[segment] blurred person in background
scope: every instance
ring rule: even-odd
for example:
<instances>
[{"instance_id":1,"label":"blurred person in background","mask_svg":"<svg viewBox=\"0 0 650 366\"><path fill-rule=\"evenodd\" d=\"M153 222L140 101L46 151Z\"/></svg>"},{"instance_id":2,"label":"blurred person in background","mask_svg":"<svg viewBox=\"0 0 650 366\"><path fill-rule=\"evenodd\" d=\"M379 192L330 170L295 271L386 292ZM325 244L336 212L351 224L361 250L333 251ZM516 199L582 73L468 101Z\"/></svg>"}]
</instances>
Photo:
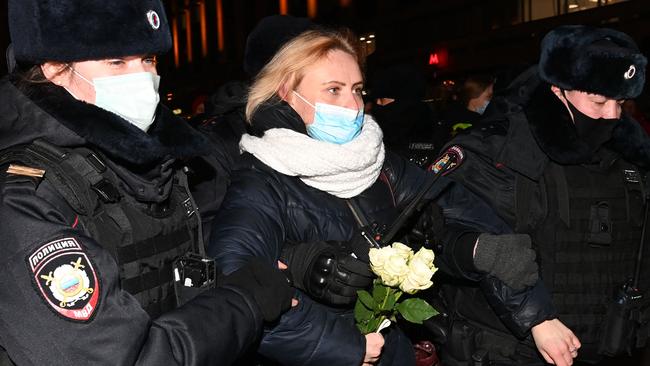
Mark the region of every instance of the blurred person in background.
<instances>
[{"instance_id":1,"label":"blurred person in background","mask_svg":"<svg viewBox=\"0 0 650 366\"><path fill-rule=\"evenodd\" d=\"M442 119L442 123L443 129L447 132L445 143L460 132L476 125L485 113L493 96L495 80L494 76L477 74L466 77L460 84L456 100L450 103L447 109L443 114Z\"/></svg>"},{"instance_id":2,"label":"blurred person in background","mask_svg":"<svg viewBox=\"0 0 650 366\"><path fill-rule=\"evenodd\" d=\"M385 144L387 148L421 166L429 165L437 155L441 147L433 144L434 121L433 110L423 101L426 87L424 77L414 65L402 64L384 68L375 72L369 83L369 98L372 103L369 113L373 116L383 131Z\"/></svg>"}]
</instances>

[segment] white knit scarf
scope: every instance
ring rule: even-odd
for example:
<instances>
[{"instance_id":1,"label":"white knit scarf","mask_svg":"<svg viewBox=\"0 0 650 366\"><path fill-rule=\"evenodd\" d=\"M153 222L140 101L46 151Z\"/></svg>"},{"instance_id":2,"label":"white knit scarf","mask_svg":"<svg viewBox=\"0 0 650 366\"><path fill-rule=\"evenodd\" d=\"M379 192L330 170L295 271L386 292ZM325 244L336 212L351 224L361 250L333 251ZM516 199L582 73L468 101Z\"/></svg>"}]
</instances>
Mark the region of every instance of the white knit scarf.
<instances>
[{"instance_id":1,"label":"white knit scarf","mask_svg":"<svg viewBox=\"0 0 650 366\"><path fill-rule=\"evenodd\" d=\"M382 131L378 125L371 117L366 115L361 133L350 142L343 144L336 144L317 140L289 129L277 128L266 130L261 138L246 134L243 135L239 145L242 150L250 153L265 164L282 174L299 177L305 184L326 192L341 198L348 198L356 196L372 185L379 176L384 160L385 154Z\"/></svg>"}]
</instances>

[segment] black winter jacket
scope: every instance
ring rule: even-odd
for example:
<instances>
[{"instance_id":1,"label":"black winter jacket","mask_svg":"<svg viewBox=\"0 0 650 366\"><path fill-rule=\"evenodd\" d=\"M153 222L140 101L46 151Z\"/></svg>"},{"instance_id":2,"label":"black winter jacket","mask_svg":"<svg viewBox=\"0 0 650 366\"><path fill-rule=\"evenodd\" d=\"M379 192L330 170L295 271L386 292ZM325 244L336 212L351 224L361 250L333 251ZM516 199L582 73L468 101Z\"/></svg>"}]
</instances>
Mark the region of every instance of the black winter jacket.
<instances>
[{"instance_id":1,"label":"black winter jacket","mask_svg":"<svg viewBox=\"0 0 650 366\"><path fill-rule=\"evenodd\" d=\"M229 364L258 336L262 326L261 313L248 293L234 288L222 288L209 290L184 306L154 319L150 318L135 298L121 288L118 266L105 247L77 224L74 211L53 187L47 176L43 180L8 174L6 165L0 167L0 257L3 270L0 276L0 344L14 363L21 365L160 365ZM158 202L165 199L172 176L164 172L178 159L195 157L213 149L203 138L161 106L157 113L156 122L146 134L116 115L74 99L62 88L46 84L30 87L27 95L17 89L14 81L5 78L0 85L0 150L41 139L63 148L86 147L102 153L117 169L125 190L133 193L139 202ZM86 269L86 273L96 274L100 286L96 306L90 319L77 321L58 314L46 300L46 289L39 290L28 259L40 246L62 238L70 238L79 245L94 270ZM211 200L216 191L213 186Z\"/></svg>"},{"instance_id":2,"label":"black winter jacket","mask_svg":"<svg viewBox=\"0 0 650 366\"><path fill-rule=\"evenodd\" d=\"M272 264L278 260L285 241L306 242L329 240L350 241L357 226L350 210L344 200L307 185L298 178L282 174L265 165L251 155L244 154L242 169L233 172L231 184L214 224L207 253L216 259L218 268L227 273L234 271L250 256L260 257ZM300 305L282 316L279 324L265 333L259 349L261 354L287 365L356 365L361 363L365 349L365 339L357 330L349 314L316 303L300 293ZM375 183L353 199L371 222L390 225L404 206L408 204L431 175L393 154L387 153L382 173ZM478 199L471 199L459 186L451 187L450 182L443 177L427 194L428 199L438 197L443 190L467 204L448 208L444 197L440 202L449 220L460 223L479 223L485 231L503 231L505 224L493 219L490 209L477 203ZM251 126L255 134L262 135L265 129L283 127L306 134L302 120L286 103L259 110ZM454 262L443 263L447 254L438 255L438 265L460 276L473 276ZM454 243L448 243L447 252L454 252ZM468 242L476 240L476 234Z\"/></svg>"},{"instance_id":3,"label":"black winter jacket","mask_svg":"<svg viewBox=\"0 0 650 366\"><path fill-rule=\"evenodd\" d=\"M513 231L523 233L532 233L546 216L546 203L542 198L539 189L527 188L538 184L549 161L562 165L582 164L590 161L594 155L589 146L579 140L566 109L550 91L550 86L539 79L535 66L524 73L512 84L506 97L496 98L488 116L471 133L459 136L449 143L462 147L467 156L465 163L448 176L452 179L461 183L488 203ZM488 302L496 307L496 313L514 335L523 339L532 326L557 316L550 295L540 281L537 286L517 293L506 294L494 288L485 292ZM612 138L605 146L636 165L647 168L650 162L650 143L636 122L624 116L613 132ZM506 331L502 326L491 321L495 314L486 314L479 302L475 304L459 302L457 310L467 318L473 319L494 329ZM540 246L545 243L533 243Z\"/></svg>"}]
</instances>

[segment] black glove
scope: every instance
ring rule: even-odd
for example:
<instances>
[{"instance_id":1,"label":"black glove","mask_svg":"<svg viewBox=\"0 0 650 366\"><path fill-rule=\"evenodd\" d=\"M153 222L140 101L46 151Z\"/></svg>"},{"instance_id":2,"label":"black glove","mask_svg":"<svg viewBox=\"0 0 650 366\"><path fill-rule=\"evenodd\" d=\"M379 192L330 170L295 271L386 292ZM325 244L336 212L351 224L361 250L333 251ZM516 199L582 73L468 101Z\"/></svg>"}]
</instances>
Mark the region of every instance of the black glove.
<instances>
[{"instance_id":1,"label":"black glove","mask_svg":"<svg viewBox=\"0 0 650 366\"><path fill-rule=\"evenodd\" d=\"M258 306L265 321L270 322L274 321L283 313L289 309L291 305L291 301L295 291L290 285L286 276L279 270L259 259L254 258L242 267L229 275L218 276L217 281L217 285L222 287L231 286L243 289L252 295L254 301Z\"/></svg>"},{"instance_id":2,"label":"black glove","mask_svg":"<svg viewBox=\"0 0 650 366\"><path fill-rule=\"evenodd\" d=\"M291 275L294 286L304 291L313 298L327 304L341 306L355 304L358 290L365 289L371 285L375 275L371 272L368 264L353 257L350 250L343 243L318 241L305 243L291 244L285 244L280 260L286 264Z\"/></svg>"},{"instance_id":3,"label":"black glove","mask_svg":"<svg viewBox=\"0 0 650 366\"><path fill-rule=\"evenodd\" d=\"M444 235L445 225L444 227L445 220L440 207L436 203L432 202L426 205L417 219L417 221L406 235L407 236L406 241L409 243L416 243L437 252L441 250L437 246L441 241L442 236Z\"/></svg>"},{"instance_id":4,"label":"black glove","mask_svg":"<svg viewBox=\"0 0 650 366\"><path fill-rule=\"evenodd\" d=\"M534 285L538 278L538 266L535 260L536 256L535 252L531 247L531 241L529 236L525 234L511 234L501 235L481 234L478 238L478 242L474 257L474 264L477 269L493 275L502 281L508 286L514 289L522 289L525 287Z\"/></svg>"}]
</instances>

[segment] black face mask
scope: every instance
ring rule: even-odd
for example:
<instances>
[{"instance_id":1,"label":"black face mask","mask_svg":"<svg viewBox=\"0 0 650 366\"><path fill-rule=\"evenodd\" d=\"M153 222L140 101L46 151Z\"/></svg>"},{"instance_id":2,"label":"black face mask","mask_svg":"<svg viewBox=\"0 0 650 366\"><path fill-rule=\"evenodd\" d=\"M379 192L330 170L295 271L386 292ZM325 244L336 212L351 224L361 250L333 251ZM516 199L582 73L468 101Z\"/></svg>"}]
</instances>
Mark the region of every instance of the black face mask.
<instances>
[{"instance_id":1,"label":"black face mask","mask_svg":"<svg viewBox=\"0 0 650 366\"><path fill-rule=\"evenodd\" d=\"M564 90L562 90L563 95L572 114L575 128L578 138L588 146L592 152L596 151L606 142L611 139L613 130L614 128L620 120L620 118L610 118L612 119L600 118L596 119L586 115L577 109L567 98Z\"/></svg>"}]
</instances>

